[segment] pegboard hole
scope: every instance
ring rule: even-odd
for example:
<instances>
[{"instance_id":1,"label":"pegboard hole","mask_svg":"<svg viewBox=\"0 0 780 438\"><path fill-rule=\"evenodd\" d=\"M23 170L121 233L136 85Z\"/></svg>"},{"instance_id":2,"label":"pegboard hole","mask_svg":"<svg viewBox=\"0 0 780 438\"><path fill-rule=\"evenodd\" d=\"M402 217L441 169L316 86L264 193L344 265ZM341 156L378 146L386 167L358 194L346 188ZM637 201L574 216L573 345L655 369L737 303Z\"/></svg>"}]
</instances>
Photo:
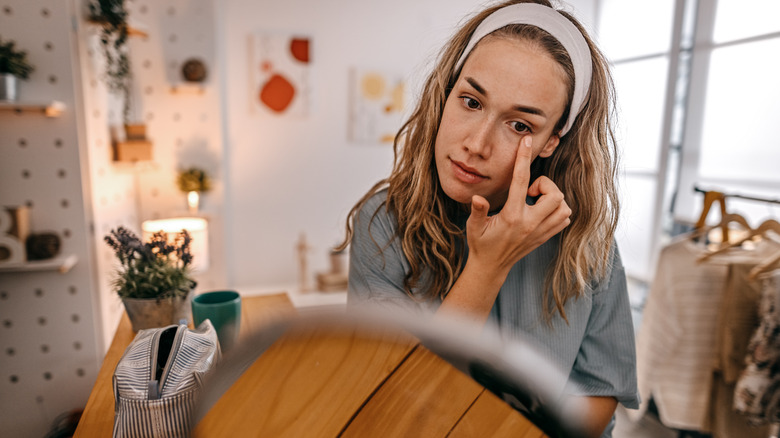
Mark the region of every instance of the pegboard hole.
<instances>
[{"instance_id":1,"label":"pegboard hole","mask_svg":"<svg viewBox=\"0 0 780 438\"><path fill-rule=\"evenodd\" d=\"M11 328L13 326L13 322L10 320L4 320L3 322L3 326L6 328Z\"/></svg>"},{"instance_id":2,"label":"pegboard hole","mask_svg":"<svg viewBox=\"0 0 780 438\"><path fill-rule=\"evenodd\" d=\"M8 6L4 6L3 9L4 14L8 15L12 15L13 13L13 12L12 8Z\"/></svg>"},{"instance_id":3,"label":"pegboard hole","mask_svg":"<svg viewBox=\"0 0 780 438\"><path fill-rule=\"evenodd\" d=\"M43 353L49 353L50 349L50 347L48 345L44 344L40 346L42 354Z\"/></svg>"},{"instance_id":4,"label":"pegboard hole","mask_svg":"<svg viewBox=\"0 0 780 438\"><path fill-rule=\"evenodd\" d=\"M71 231L68 229L64 229L63 232L63 236L66 238L70 238L71 236Z\"/></svg>"},{"instance_id":5,"label":"pegboard hole","mask_svg":"<svg viewBox=\"0 0 780 438\"><path fill-rule=\"evenodd\" d=\"M69 201L66 199L62 199L60 205L61 203L62 208L68 208L69 206Z\"/></svg>"},{"instance_id":6,"label":"pegboard hole","mask_svg":"<svg viewBox=\"0 0 780 438\"><path fill-rule=\"evenodd\" d=\"M47 324L47 319L44 317L39 317L37 321L39 325L44 326Z\"/></svg>"},{"instance_id":7,"label":"pegboard hole","mask_svg":"<svg viewBox=\"0 0 780 438\"><path fill-rule=\"evenodd\" d=\"M27 146L27 142L26 139L22 138L21 137L18 141L18 145L23 148Z\"/></svg>"},{"instance_id":8,"label":"pegboard hole","mask_svg":"<svg viewBox=\"0 0 780 438\"><path fill-rule=\"evenodd\" d=\"M58 172L58 177L61 178L65 178L66 176L66 171L63 169L59 169Z\"/></svg>"},{"instance_id":9,"label":"pegboard hole","mask_svg":"<svg viewBox=\"0 0 780 438\"><path fill-rule=\"evenodd\" d=\"M55 143L54 141L55 147L60 148L63 146L63 141L60 139L55 139Z\"/></svg>"},{"instance_id":10,"label":"pegboard hole","mask_svg":"<svg viewBox=\"0 0 780 438\"><path fill-rule=\"evenodd\" d=\"M6 300L8 297L8 293L5 291L0 291L0 300Z\"/></svg>"},{"instance_id":11,"label":"pegboard hole","mask_svg":"<svg viewBox=\"0 0 780 438\"><path fill-rule=\"evenodd\" d=\"M50 372L44 372L43 374L43 378L48 381L52 379L52 373Z\"/></svg>"},{"instance_id":12,"label":"pegboard hole","mask_svg":"<svg viewBox=\"0 0 780 438\"><path fill-rule=\"evenodd\" d=\"M57 80L57 76L53 75L50 75L48 79L49 83L52 84L56 84L58 79Z\"/></svg>"},{"instance_id":13,"label":"pegboard hole","mask_svg":"<svg viewBox=\"0 0 780 438\"><path fill-rule=\"evenodd\" d=\"M79 377L84 377L86 373L85 372L82 368L80 368L76 370L76 375Z\"/></svg>"},{"instance_id":14,"label":"pegboard hole","mask_svg":"<svg viewBox=\"0 0 780 438\"><path fill-rule=\"evenodd\" d=\"M83 345L79 342L77 341L73 343L74 350L81 350L82 346Z\"/></svg>"},{"instance_id":15,"label":"pegboard hole","mask_svg":"<svg viewBox=\"0 0 780 438\"><path fill-rule=\"evenodd\" d=\"M43 297L44 293L44 291L42 289L38 288L36 288L34 293L36 297Z\"/></svg>"},{"instance_id":16,"label":"pegboard hole","mask_svg":"<svg viewBox=\"0 0 780 438\"><path fill-rule=\"evenodd\" d=\"M15 354L16 353L14 348L7 348L6 350L6 354L9 356L14 356Z\"/></svg>"},{"instance_id":17,"label":"pegboard hole","mask_svg":"<svg viewBox=\"0 0 780 438\"><path fill-rule=\"evenodd\" d=\"M48 9L44 8L41 11L41 15L46 18L48 18L50 15L50 11Z\"/></svg>"},{"instance_id":18,"label":"pegboard hole","mask_svg":"<svg viewBox=\"0 0 780 438\"><path fill-rule=\"evenodd\" d=\"M29 170L25 169L23 170L22 171L22 176L24 179L28 179L29 178L31 174Z\"/></svg>"},{"instance_id":19,"label":"pegboard hole","mask_svg":"<svg viewBox=\"0 0 780 438\"><path fill-rule=\"evenodd\" d=\"M18 383L19 380L18 376L14 375L11 375L9 379L12 384Z\"/></svg>"},{"instance_id":20,"label":"pegboard hole","mask_svg":"<svg viewBox=\"0 0 780 438\"><path fill-rule=\"evenodd\" d=\"M47 51L51 51L55 48L54 47L53 43L49 42L46 42L44 45L44 49Z\"/></svg>"},{"instance_id":21,"label":"pegboard hole","mask_svg":"<svg viewBox=\"0 0 780 438\"><path fill-rule=\"evenodd\" d=\"M78 290L76 286L69 286L68 290L71 295L76 295Z\"/></svg>"},{"instance_id":22,"label":"pegboard hole","mask_svg":"<svg viewBox=\"0 0 780 438\"><path fill-rule=\"evenodd\" d=\"M80 320L80 316L77 314L73 314L71 317L72 322L74 323L78 323Z\"/></svg>"}]
</instances>

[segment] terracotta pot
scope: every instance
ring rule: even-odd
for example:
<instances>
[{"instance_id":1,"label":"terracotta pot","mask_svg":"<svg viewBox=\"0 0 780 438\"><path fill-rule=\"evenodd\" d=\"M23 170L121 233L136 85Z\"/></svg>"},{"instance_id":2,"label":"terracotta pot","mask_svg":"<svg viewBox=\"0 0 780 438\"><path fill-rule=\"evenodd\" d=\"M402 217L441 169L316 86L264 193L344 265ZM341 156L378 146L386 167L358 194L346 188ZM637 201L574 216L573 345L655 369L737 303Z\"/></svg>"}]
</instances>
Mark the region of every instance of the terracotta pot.
<instances>
[{"instance_id":1,"label":"terracotta pot","mask_svg":"<svg viewBox=\"0 0 780 438\"><path fill-rule=\"evenodd\" d=\"M192 291L185 297L171 297L159 300L154 298L144 299L123 298L122 300L132 325L132 329L136 332L142 329L164 327L173 324L188 324L192 321L191 306Z\"/></svg>"}]
</instances>

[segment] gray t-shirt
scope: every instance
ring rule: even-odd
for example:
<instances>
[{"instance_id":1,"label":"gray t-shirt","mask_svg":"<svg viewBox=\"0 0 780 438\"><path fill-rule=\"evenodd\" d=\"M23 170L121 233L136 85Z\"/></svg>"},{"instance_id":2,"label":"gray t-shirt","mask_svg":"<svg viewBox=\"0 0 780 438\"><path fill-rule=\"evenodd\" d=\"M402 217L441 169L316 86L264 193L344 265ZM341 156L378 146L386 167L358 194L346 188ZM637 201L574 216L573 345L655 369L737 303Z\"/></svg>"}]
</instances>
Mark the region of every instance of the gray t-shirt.
<instances>
[{"instance_id":1,"label":"gray t-shirt","mask_svg":"<svg viewBox=\"0 0 780 438\"><path fill-rule=\"evenodd\" d=\"M548 350L550 358L570 374L567 388L578 387L577 394L592 396L612 396L628 408L637 409L639 401L636 380L636 355L634 334L624 271L618 251L614 251L610 271L604 280L597 284L582 297L568 300L565 306L568 324L556 313L550 325L543 318L543 290L546 271L557 255L558 242L557 235L536 249L514 265L500 291L491 312L490 321L498 327L503 336L516 336L533 341ZM383 190L368 200L357 216L350 251L348 302L351 307L367 302L377 305L386 305L417 311L436 311L441 301L425 302L411 299L404 291L403 280L409 269L409 264L395 235L397 226L394 218L383 205L387 193ZM611 424L602 436L611 436Z\"/></svg>"}]
</instances>

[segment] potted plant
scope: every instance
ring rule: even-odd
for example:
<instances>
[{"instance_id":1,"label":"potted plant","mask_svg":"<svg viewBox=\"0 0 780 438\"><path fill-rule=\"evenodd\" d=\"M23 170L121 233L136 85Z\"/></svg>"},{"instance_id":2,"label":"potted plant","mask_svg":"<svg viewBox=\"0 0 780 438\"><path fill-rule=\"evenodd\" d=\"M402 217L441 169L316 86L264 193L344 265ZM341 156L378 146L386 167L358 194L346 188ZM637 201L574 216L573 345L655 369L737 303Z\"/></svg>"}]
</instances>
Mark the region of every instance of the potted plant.
<instances>
[{"instance_id":1,"label":"potted plant","mask_svg":"<svg viewBox=\"0 0 780 438\"><path fill-rule=\"evenodd\" d=\"M125 0L93 0L89 3L90 21L101 25L101 44L106 64L106 69L104 78L109 90L122 96L123 102L123 108L122 115L126 141L123 146L139 148L143 149L138 155L144 159L151 159L151 143L146 140L146 128L144 124L131 121L133 79L129 51L128 39L131 29L128 24L128 13L125 7Z\"/></svg>"},{"instance_id":2,"label":"potted plant","mask_svg":"<svg viewBox=\"0 0 780 438\"><path fill-rule=\"evenodd\" d=\"M197 283L193 280L190 270L193 256L190 251L191 237L186 230L177 234L171 242L163 231L155 233L148 242L143 242L137 235L123 227L119 227L105 236L105 241L114 251L120 263L113 285L115 290L122 300L135 332L144 328L159 327L191 320L191 301L192 292Z\"/></svg>"},{"instance_id":3,"label":"potted plant","mask_svg":"<svg viewBox=\"0 0 780 438\"><path fill-rule=\"evenodd\" d=\"M15 46L15 41L11 40L4 41L0 37L0 101L16 101L18 97L18 79L24 80L28 79L30 74L34 71L34 67L29 63L27 56L27 52L23 50L18 50Z\"/></svg>"},{"instance_id":4,"label":"potted plant","mask_svg":"<svg viewBox=\"0 0 780 438\"><path fill-rule=\"evenodd\" d=\"M187 169L179 171L177 179L177 184L180 190L187 194L187 200L190 213L194 214L198 212L200 202L201 194L211 190L211 180L205 170L195 167L191 167Z\"/></svg>"}]
</instances>

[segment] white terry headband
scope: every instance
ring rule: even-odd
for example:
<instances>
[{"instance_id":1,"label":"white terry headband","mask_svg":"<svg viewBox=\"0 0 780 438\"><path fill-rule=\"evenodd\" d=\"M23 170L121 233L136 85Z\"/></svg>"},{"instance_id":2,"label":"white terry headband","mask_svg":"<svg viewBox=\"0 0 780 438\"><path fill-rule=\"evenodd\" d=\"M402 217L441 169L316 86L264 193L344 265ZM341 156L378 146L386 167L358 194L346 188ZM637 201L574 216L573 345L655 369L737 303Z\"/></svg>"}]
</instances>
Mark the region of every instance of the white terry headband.
<instances>
[{"instance_id":1,"label":"white terry headband","mask_svg":"<svg viewBox=\"0 0 780 438\"><path fill-rule=\"evenodd\" d=\"M494 12L484 19L474 32L463 53L456 64L456 70L461 67L465 59L477 43L483 38L494 31L511 24L526 24L535 26L547 32L560 42L568 53L573 65L574 73L574 88L571 107L567 121L559 135L563 136L569 131L581 109L587 95L592 74L591 55L587 42L576 26L565 17L552 8L534 3L524 3L504 7Z\"/></svg>"}]
</instances>

